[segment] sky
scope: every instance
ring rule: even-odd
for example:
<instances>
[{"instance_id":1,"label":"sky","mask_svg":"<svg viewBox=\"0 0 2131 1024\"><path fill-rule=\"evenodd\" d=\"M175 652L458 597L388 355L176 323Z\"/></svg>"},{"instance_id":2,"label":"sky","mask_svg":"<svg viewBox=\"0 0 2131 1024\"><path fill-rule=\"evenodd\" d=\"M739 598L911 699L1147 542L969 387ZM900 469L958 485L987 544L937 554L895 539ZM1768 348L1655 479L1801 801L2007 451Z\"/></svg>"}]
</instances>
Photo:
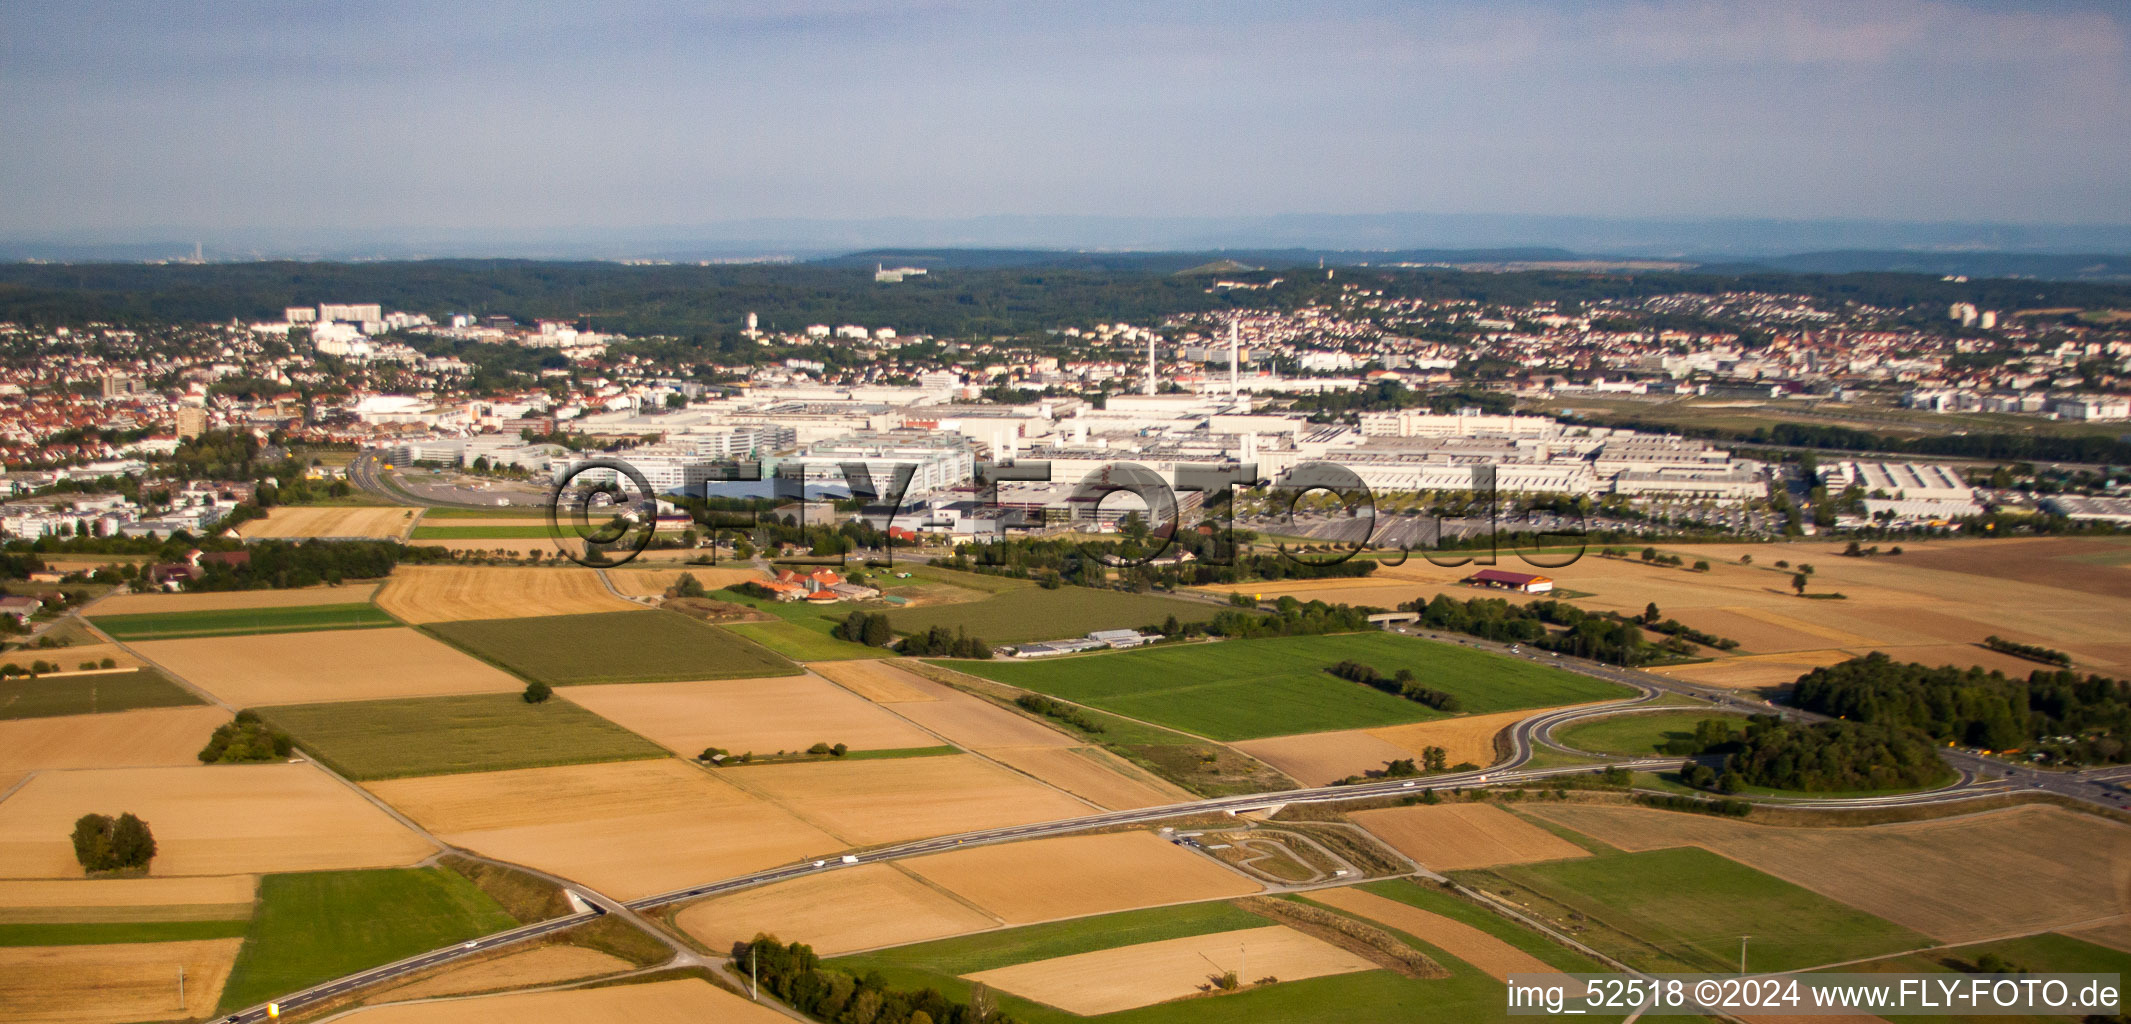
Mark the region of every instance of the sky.
<instances>
[{"instance_id":1,"label":"sky","mask_svg":"<svg viewBox=\"0 0 2131 1024\"><path fill-rule=\"evenodd\" d=\"M64 2L0 0L0 237L145 237L161 232L605 232L791 218L1200 217L1418 212L1628 218L1765 218L2077 225L2131 225L2131 5L2109 2L1999 3L1915 0L1477 2L969 3L943 0L705 3Z\"/></svg>"}]
</instances>

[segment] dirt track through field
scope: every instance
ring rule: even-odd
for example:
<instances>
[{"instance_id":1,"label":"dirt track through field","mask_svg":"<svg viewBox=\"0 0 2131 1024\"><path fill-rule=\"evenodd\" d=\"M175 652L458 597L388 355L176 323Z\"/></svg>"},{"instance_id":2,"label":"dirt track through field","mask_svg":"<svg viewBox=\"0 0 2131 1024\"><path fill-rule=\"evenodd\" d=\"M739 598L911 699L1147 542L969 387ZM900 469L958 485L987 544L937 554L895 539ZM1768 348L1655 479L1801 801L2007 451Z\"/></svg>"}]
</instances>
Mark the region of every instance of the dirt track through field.
<instances>
[{"instance_id":1,"label":"dirt track through field","mask_svg":"<svg viewBox=\"0 0 2131 1024\"><path fill-rule=\"evenodd\" d=\"M412 623L510 618L636 610L644 607L612 595L593 570L575 565L551 568L525 568L457 566L401 566L393 572L376 599L380 607L401 620Z\"/></svg>"},{"instance_id":2,"label":"dirt track through field","mask_svg":"<svg viewBox=\"0 0 2131 1024\"><path fill-rule=\"evenodd\" d=\"M2131 827L2051 807L2021 807L1930 821L1847 828L1780 827L1642 808L1567 804L1530 807L1530 813L1631 851L1691 845L1702 847L1946 942L1972 941L1997 935L2049 930L2131 914Z\"/></svg>"},{"instance_id":3,"label":"dirt track through field","mask_svg":"<svg viewBox=\"0 0 2131 1024\"><path fill-rule=\"evenodd\" d=\"M1135 831L1028 841L998 846L975 847L904 861L911 871L1014 925L1169 904L1239 897L1259 892L1262 888L1204 856L1180 848L1148 832Z\"/></svg>"},{"instance_id":4,"label":"dirt track through field","mask_svg":"<svg viewBox=\"0 0 2131 1024\"><path fill-rule=\"evenodd\" d=\"M235 708L453 694L518 692L524 688L523 681L412 629L378 628L137 642L134 649Z\"/></svg>"},{"instance_id":5,"label":"dirt track through field","mask_svg":"<svg viewBox=\"0 0 2131 1024\"><path fill-rule=\"evenodd\" d=\"M81 878L69 838L75 821L84 813L135 813L151 826L159 848L151 875L221 875L407 865L436 852L431 843L308 763L115 769L42 773L0 804L0 878Z\"/></svg>"},{"instance_id":6,"label":"dirt track through field","mask_svg":"<svg viewBox=\"0 0 2131 1024\"><path fill-rule=\"evenodd\" d=\"M76 946L0 946L0 1005L11 1024L121 1024L128 1021L203 1018L213 1013L242 939ZM179 1008L177 979L181 967L185 976L185 1003Z\"/></svg>"},{"instance_id":7,"label":"dirt track through field","mask_svg":"<svg viewBox=\"0 0 2131 1024\"><path fill-rule=\"evenodd\" d=\"M1284 926L1271 926L1156 941L1031 962L969 974L963 977L1078 1015L1095 1016L1197 995L1221 972L1247 970L1249 976L1238 978L1246 986L1268 975L1284 982L1377 969L1377 965L1361 956Z\"/></svg>"},{"instance_id":8,"label":"dirt track through field","mask_svg":"<svg viewBox=\"0 0 2131 1024\"><path fill-rule=\"evenodd\" d=\"M1506 981L1510 973L1554 973L1553 967L1493 935L1471 925L1403 903L1354 888L1339 888L1307 892L1306 899L1361 916L1422 940L1498 980Z\"/></svg>"},{"instance_id":9,"label":"dirt track through field","mask_svg":"<svg viewBox=\"0 0 2131 1024\"><path fill-rule=\"evenodd\" d=\"M1444 803L1355 812L1352 820L1430 870L1442 871L1587 857L1586 850L1492 805L1479 803Z\"/></svg>"},{"instance_id":10,"label":"dirt track through field","mask_svg":"<svg viewBox=\"0 0 2131 1024\"><path fill-rule=\"evenodd\" d=\"M786 942L805 942L825 956L879 947L912 943L991 929L1000 923L891 864L875 863L748 890L690 905L677 916L678 925L713 950L722 952L763 932Z\"/></svg>"}]
</instances>

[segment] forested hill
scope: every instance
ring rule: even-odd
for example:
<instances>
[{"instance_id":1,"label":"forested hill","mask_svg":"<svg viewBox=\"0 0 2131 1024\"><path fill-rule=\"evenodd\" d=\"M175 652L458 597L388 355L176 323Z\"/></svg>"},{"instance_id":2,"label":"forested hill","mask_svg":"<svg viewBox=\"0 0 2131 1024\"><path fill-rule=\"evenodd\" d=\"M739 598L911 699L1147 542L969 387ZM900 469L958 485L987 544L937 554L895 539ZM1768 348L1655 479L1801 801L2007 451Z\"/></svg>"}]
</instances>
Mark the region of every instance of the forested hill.
<instances>
[{"instance_id":1,"label":"forested hill","mask_svg":"<svg viewBox=\"0 0 2131 1024\"><path fill-rule=\"evenodd\" d=\"M0 320L38 326L276 318L285 307L326 302L379 302L388 308L435 314L457 312L590 321L592 327L634 334L713 335L737 330L749 310L762 314L765 329L795 329L811 323L857 323L941 336L981 337L1116 320L1145 324L1178 313L1240 305L1279 308L1324 301L1354 282L1393 296L1460 299L1509 304L1627 299L1684 292L1762 291L1917 310L1919 319L1943 319L1945 304L1959 299L1990 308L2131 306L2131 286L2013 280L1950 282L1919 274L1649 273L1630 274L1547 271L1480 273L1437 268L1340 267L1332 279L1318 273L1308 252L1138 254L1105 258L1055 253L999 253L1009 265L994 265L970 252L895 250L806 264L673 265L487 260L339 263L285 261L211 264L0 264ZM873 281L873 265L892 256L900 263L939 268L893 284ZM1269 290L1213 290L1214 266L1220 277L1281 284Z\"/></svg>"}]
</instances>

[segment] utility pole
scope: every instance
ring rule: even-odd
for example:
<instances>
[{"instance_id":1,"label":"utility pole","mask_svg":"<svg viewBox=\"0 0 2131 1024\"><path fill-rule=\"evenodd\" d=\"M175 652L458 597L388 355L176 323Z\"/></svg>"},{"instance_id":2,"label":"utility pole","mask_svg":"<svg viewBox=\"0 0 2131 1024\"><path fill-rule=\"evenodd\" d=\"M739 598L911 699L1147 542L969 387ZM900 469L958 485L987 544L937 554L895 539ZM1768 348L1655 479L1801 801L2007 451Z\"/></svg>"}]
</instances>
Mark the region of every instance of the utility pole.
<instances>
[{"instance_id":1,"label":"utility pole","mask_svg":"<svg viewBox=\"0 0 2131 1024\"><path fill-rule=\"evenodd\" d=\"M749 956L751 984L751 996L754 1001L759 1002L759 958L752 949Z\"/></svg>"},{"instance_id":2,"label":"utility pole","mask_svg":"<svg viewBox=\"0 0 2131 1024\"><path fill-rule=\"evenodd\" d=\"M183 964L178 966L178 983L177 987L178 997L178 1007L181 1011L186 1007L185 984L185 972Z\"/></svg>"},{"instance_id":3,"label":"utility pole","mask_svg":"<svg viewBox=\"0 0 2131 1024\"><path fill-rule=\"evenodd\" d=\"M1747 972L1747 942L1750 937L1742 935L1741 939L1739 972L1743 977Z\"/></svg>"},{"instance_id":4,"label":"utility pole","mask_svg":"<svg viewBox=\"0 0 2131 1024\"><path fill-rule=\"evenodd\" d=\"M1239 943L1239 965L1237 989L1240 991L1243 986L1248 983L1247 960L1247 946Z\"/></svg>"}]
</instances>

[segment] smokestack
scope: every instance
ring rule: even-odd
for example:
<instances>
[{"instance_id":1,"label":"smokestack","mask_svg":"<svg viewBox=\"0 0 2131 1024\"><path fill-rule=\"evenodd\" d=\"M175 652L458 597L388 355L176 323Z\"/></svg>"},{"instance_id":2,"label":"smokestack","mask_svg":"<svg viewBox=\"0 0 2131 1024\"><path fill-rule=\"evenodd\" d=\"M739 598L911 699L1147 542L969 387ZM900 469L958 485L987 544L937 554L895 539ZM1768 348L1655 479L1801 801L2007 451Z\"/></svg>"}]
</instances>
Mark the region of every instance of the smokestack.
<instances>
[{"instance_id":1,"label":"smokestack","mask_svg":"<svg viewBox=\"0 0 2131 1024\"><path fill-rule=\"evenodd\" d=\"M1150 396L1156 394L1156 385L1155 374L1156 370L1155 337L1150 331L1148 338L1148 351L1144 394Z\"/></svg>"}]
</instances>

